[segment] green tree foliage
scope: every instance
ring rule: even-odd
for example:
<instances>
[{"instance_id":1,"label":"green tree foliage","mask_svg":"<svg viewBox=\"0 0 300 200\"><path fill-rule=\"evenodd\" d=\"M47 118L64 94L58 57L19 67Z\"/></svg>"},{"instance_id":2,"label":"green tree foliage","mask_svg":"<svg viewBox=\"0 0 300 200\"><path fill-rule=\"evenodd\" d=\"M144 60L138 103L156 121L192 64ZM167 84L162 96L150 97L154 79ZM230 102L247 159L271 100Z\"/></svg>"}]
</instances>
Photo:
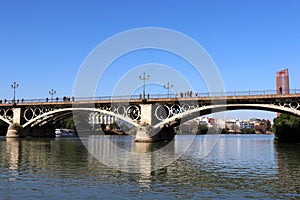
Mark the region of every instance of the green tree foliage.
<instances>
[{"instance_id":1,"label":"green tree foliage","mask_svg":"<svg viewBox=\"0 0 300 200\"><path fill-rule=\"evenodd\" d=\"M255 134L255 130L252 128L242 128L241 130L240 128L240 133L243 134Z\"/></svg>"},{"instance_id":2,"label":"green tree foliage","mask_svg":"<svg viewBox=\"0 0 300 200\"><path fill-rule=\"evenodd\" d=\"M76 128L83 129L89 129L90 127L89 123L88 122L88 118L85 113L81 114L82 113L76 113L76 115L68 117L69 118L62 119L56 123L54 124L54 128L62 128L73 129L75 130ZM75 122L77 123L75 126Z\"/></svg>"},{"instance_id":3,"label":"green tree foliage","mask_svg":"<svg viewBox=\"0 0 300 200\"><path fill-rule=\"evenodd\" d=\"M74 121L72 117L68 117L70 118L65 119L65 127L68 129L75 129L75 126Z\"/></svg>"},{"instance_id":4,"label":"green tree foliage","mask_svg":"<svg viewBox=\"0 0 300 200\"><path fill-rule=\"evenodd\" d=\"M110 129L119 129L119 127L117 123L115 122L111 124L110 125Z\"/></svg>"},{"instance_id":5,"label":"green tree foliage","mask_svg":"<svg viewBox=\"0 0 300 200\"><path fill-rule=\"evenodd\" d=\"M72 116L67 118L66 118L56 122L54 125L54 128L64 128L71 129L75 129L74 121Z\"/></svg>"},{"instance_id":6,"label":"green tree foliage","mask_svg":"<svg viewBox=\"0 0 300 200\"><path fill-rule=\"evenodd\" d=\"M221 134L229 134L229 128L225 127L227 128L223 128L221 131Z\"/></svg>"},{"instance_id":7,"label":"green tree foliage","mask_svg":"<svg viewBox=\"0 0 300 200\"><path fill-rule=\"evenodd\" d=\"M275 138L276 140L284 142L300 142L300 118L291 115L285 114L281 114L276 118L274 119L273 132L274 132L276 137Z\"/></svg>"},{"instance_id":8,"label":"green tree foliage","mask_svg":"<svg viewBox=\"0 0 300 200\"><path fill-rule=\"evenodd\" d=\"M266 131L272 131L272 126L270 120L266 120Z\"/></svg>"},{"instance_id":9,"label":"green tree foliage","mask_svg":"<svg viewBox=\"0 0 300 200\"><path fill-rule=\"evenodd\" d=\"M197 134L207 134L208 129L207 125L199 124Z\"/></svg>"}]
</instances>

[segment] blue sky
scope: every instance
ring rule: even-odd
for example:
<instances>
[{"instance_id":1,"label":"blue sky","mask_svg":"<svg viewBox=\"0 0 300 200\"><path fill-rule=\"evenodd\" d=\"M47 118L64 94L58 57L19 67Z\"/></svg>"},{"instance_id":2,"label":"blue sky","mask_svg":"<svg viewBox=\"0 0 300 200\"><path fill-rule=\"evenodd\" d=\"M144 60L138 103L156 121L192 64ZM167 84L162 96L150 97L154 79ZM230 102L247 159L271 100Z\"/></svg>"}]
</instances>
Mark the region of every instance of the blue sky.
<instances>
[{"instance_id":1,"label":"blue sky","mask_svg":"<svg viewBox=\"0 0 300 200\"><path fill-rule=\"evenodd\" d=\"M0 0L0 67L2 75L0 79L0 99L12 99L13 91L10 85L15 81L20 84L17 90L17 98L44 98L49 97L48 91L54 88L57 92L56 96L72 95L74 81L82 63L87 56L98 44L115 34L131 29L145 27L161 27L176 30L194 39L205 49L217 65L227 91L275 89L275 75L277 71L286 68L290 69L290 88L300 88L300 81L298 77L300 73L300 11L300 2L296 0L235 1L231 0L193 0L182 1L176 0L129 0L125 1L105 0L94 1L72 0ZM205 91L205 86L201 77L193 78L193 72L179 66L180 61L170 55L153 51L145 51L131 55L114 63L116 71L111 71L109 75L113 77L119 67L125 66L129 69L144 63L155 62L174 66L181 73L186 73L196 91ZM98 95L110 95L110 90L103 85L99 85ZM179 87L174 85L173 91L177 91ZM275 114L264 113L269 117Z\"/></svg>"}]
</instances>

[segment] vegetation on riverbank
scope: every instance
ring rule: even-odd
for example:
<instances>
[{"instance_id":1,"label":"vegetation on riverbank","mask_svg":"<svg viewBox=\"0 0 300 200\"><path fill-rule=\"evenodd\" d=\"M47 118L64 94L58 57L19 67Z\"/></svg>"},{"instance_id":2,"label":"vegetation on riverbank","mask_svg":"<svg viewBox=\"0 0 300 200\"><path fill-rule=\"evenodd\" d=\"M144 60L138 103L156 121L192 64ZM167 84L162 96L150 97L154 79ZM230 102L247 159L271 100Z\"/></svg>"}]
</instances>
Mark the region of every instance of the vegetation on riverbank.
<instances>
[{"instance_id":1,"label":"vegetation on riverbank","mask_svg":"<svg viewBox=\"0 0 300 200\"><path fill-rule=\"evenodd\" d=\"M300 118L291 115L285 114L281 114L276 118L274 119L273 130L275 137L276 140L282 142L291 142L300 143Z\"/></svg>"},{"instance_id":2,"label":"vegetation on riverbank","mask_svg":"<svg viewBox=\"0 0 300 200\"><path fill-rule=\"evenodd\" d=\"M177 134L196 134L200 135L209 134L252 134L261 133L265 134L267 132L263 132L257 131L253 128L242 128L237 131L230 130L229 128L222 128L224 129L213 127L208 127L207 125L203 124L194 125L194 126L184 124L180 126L178 132L177 130Z\"/></svg>"}]
</instances>

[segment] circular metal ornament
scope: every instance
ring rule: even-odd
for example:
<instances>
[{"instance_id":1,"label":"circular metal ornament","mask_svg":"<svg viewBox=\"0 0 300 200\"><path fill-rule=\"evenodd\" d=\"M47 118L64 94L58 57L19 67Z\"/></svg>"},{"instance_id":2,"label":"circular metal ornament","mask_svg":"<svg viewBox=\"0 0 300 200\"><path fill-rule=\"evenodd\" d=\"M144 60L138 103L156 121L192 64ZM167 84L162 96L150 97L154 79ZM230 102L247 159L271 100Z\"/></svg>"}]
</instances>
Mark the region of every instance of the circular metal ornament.
<instances>
[{"instance_id":1,"label":"circular metal ornament","mask_svg":"<svg viewBox=\"0 0 300 200\"><path fill-rule=\"evenodd\" d=\"M299 107L299 103L295 101L294 101L289 104L290 108L294 109L298 109Z\"/></svg>"},{"instance_id":2,"label":"circular metal ornament","mask_svg":"<svg viewBox=\"0 0 300 200\"><path fill-rule=\"evenodd\" d=\"M119 108L118 106L116 110L117 114L118 114L122 116L125 116L126 112L126 110L125 106L119 106Z\"/></svg>"},{"instance_id":3,"label":"circular metal ornament","mask_svg":"<svg viewBox=\"0 0 300 200\"><path fill-rule=\"evenodd\" d=\"M156 118L160 121L162 121L170 117L170 112L171 114L169 107L166 105L161 105L157 106L155 110L155 114Z\"/></svg>"},{"instance_id":4,"label":"circular metal ornament","mask_svg":"<svg viewBox=\"0 0 300 200\"><path fill-rule=\"evenodd\" d=\"M279 106L283 107L287 104L285 102L279 102Z\"/></svg>"},{"instance_id":5,"label":"circular metal ornament","mask_svg":"<svg viewBox=\"0 0 300 200\"><path fill-rule=\"evenodd\" d=\"M184 104L181 108L184 112L185 111L189 110L190 106L188 104Z\"/></svg>"},{"instance_id":6,"label":"circular metal ornament","mask_svg":"<svg viewBox=\"0 0 300 200\"><path fill-rule=\"evenodd\" d=\"M171 114L175 115L180 113L181 111L180 105L176 104L175 104L171 106L170 111L171 109Z\"/></svg>"},{"instance_id":7,"label":"circular metal ornament","mask_svg":"<svg viewBox=\"0 0 300 200\"><path fill-rule=\"evenodd\" d=\"M26 121L31 121L29 120L33 119L34 115L34 112L32 108L27 108L24 112L23 116Z\"/></svg>"},{"instance_id":8,"label":"circular metal ornament","mask_svg":"<svg viewBox=\"0 0 300 200\"><path fill-rule=\"evenodd\" d=\"M127 116L128 117L132 119L132 120L136 120L140 118L140 111L139 107L135 105L132 105L128 107L126 112Z\"/></svg>"},{"instance_id":9,"label":"circular metal ornament","mask_svg":"<svg viewBox=\"0 0 300 200\"><path fill-rule=\"evenodd\" d=\"M13 110L11 109L7 109L5 112L5 118L9 120L12 120L13 118Z\"/></svg>"}]
</instances>

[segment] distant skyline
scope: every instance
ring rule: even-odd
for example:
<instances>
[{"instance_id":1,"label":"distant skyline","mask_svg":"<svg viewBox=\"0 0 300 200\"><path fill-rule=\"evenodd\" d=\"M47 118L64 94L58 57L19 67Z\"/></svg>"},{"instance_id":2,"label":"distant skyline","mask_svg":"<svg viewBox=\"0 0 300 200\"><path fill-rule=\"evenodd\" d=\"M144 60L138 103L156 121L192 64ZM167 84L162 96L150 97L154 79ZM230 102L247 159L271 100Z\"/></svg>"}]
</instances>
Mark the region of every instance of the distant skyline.
<instances>
[{"instance_id":1,"label":"distant skyline","mask_svg":"<svg viewBox=\"0 0 300 200\"><path fill-rule=\"evenodd\" d=\"M43 1L35 0L12 0L10 1L0 1L0 67L2 75L0 79L0 99L13 99L13 93L11 85L15 80L19 85L16 91L16 98L50 98L49 91L53 88L56 92L55 97L72 96L74 83L80 66L91 51L100 43L114 35L127 30L145 27L158 27L172 29L180 32L194 39L207 51L219 69L226 91L265 90L276 90L276 72L285 68L289 69L290 89L300 88L299 68L300 59L299 55L300 49L300 2L296 0L285 1L281 0L251 1L229 0L224 1L216 0L189 0L185 1L167 0L162 1L156 0L150 1L130 0L126 1L104 0L73 1L69 0L47 0ZM109 87L109 81L116 82L128 71L140 65L150 63L157 63L173 67L189 79L190 83L197 92L207 91L205 83L182 59L165 52L146 50L126 55L117 60L106 73L108 78L99 83L96 95L111 95L113 89ZM272 119L277 113L250 111L240 112L228 112L229 118L250 118L255 117ZM163 87L159 87L148 92L167 92ZM178 85L174 84L172 92L184 90ZM142 90L142 81L137 87L137 93ZM161 80L161 85L165 84L170 80ZM150 74L150 80L158 75Z\"/></svg>"}]
</instances>

